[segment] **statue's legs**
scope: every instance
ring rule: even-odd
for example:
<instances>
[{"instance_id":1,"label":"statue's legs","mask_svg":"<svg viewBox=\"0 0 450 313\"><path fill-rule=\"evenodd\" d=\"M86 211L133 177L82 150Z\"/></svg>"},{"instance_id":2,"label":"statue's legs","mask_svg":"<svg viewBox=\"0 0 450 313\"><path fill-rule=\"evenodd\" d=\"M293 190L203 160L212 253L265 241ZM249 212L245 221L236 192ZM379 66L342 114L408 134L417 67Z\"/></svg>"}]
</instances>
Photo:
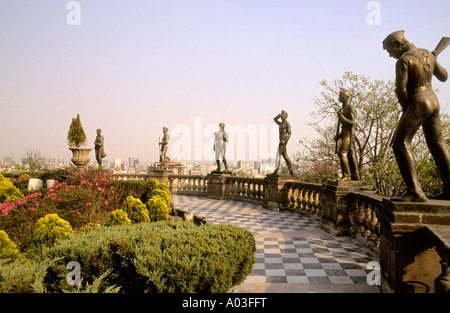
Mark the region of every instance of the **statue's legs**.
<instances>
[{"instance_id":1,"label":"statue's legs","mask_svg":"<svg viewBox=\"0 0 450 313\"><path fill-rule=\"evenodd\" d=\"M349 162L348 155L350 151L350 140L349 136L343 136L341 143L338 150L338 156L340 161L341 167L342 176L340 180L341 181L346 181L351 180L351 172Z\"/></svg>"},{"instance_id":2,"label":"statue's legs","mask_svg":"<svg viewBox=\"0 0 450 313\"><path fill-rule=\"evenodd\" d=\"M450 200L450 155L445 141L442 134L442 129L439 112L439 107L423 124L423 129L427 144L431 153L436 164L443 183L443 193L439 198L441 199ZM438 103L438 101L433 91L432 95L436 98L433 102ZM429 95L430 100L434 98Z\"/></svg>"},{"instance_id":3,"label":"statue's legs","mask_svg":"<svg viewBox=\"0 0 450 313\"><path fill-rule=\"evenodd\" d=\"M407 188L407 194L396 199L402 201L410 201L423 202L427 200L427 199L421 187L416 168L416 163L413 155L411 151L411 141L418 130L433 113L436 112L433 103L430 103L429 99L418 99L415 94L413 101L409 101L408 108L398 123L396 133L393 142L393 149L400 172ZM428 137L431 142L432 131L428 130Z\"/></svg>"}]
</instances>

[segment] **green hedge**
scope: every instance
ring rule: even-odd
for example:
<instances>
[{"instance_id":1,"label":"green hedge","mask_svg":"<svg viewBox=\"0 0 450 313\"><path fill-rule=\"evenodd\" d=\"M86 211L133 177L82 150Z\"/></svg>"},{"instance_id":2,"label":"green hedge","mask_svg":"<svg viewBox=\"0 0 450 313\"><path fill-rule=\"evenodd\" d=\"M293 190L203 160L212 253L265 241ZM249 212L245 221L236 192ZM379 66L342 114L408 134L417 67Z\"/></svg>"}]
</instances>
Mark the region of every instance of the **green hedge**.
<instances>
[{"instance_id":1,"label":"green hedge","mask_svg":"<svg viewBox=\"0 0 450 313\"><path fill-rule=\"evenodd\" d=\"M60 241L52 248L44 251L43 259L58 260L49 267L45 282L48 292L60 292L73 288L66 283L68 271L66 267L68 262L77 260L81 265L82 284L92 284L94 280L109 270L112 272L106 277L104 286L120 287L120 292L128 293L133 292L225 292L242 282L251 271L255 261L254 254L256 250L255 241L252 233L236 226L207 224L199 227L192 224L178 221L163 221L154 223L144 223L96 228L80 233L68 240Z\"/></svg>"}]
</instances>

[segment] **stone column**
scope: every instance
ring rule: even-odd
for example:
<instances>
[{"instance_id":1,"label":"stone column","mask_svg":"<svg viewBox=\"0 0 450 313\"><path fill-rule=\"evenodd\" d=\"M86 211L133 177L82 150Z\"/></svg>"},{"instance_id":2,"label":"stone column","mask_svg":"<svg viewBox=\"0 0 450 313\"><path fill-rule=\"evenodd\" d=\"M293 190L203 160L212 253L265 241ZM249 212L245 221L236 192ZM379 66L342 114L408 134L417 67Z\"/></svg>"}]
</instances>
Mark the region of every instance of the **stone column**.
<instances>
[{"instance_id":1,"label":"stone column","mask_svg":"<svg viewBox=\"0 0 450 313\"><path fill-rule=\"evenodd\" d=\"M207 177L207 185L208 197L212 199L214 199L221 200L225 198L227 194L227 185L226 183L227 177L231 176L231 172L212 171Z\"/></svg>"},{"instance_id":2,"label":"stone column","mask_svg":"<svg viewBox=\"0 0 450 313\"><path fill-rule=\"evenodd\" d=\"M171 187L169 185L169 175L173 174L173 171L169 170L157 170L153 171L150 171L148 174L148 179L154 179L161 183L165 184L167 187Z\"/></svg>"},{"instance_id":3,"label":"stone column","mask_svg":"<svg viewBox=\"0 0 450 313\"><path fill-rule=\"evenodd\" d=\"M292 177L288 175L282 175L270 174L265 176L265 186L264 207L271 210L278 211L286 209L287 203L287 195L288 191L286 187L286 182L292 179Z\"/></svg>"},{"instance_id":4,"label":"stone column","mask_svg":"<svg viewBox=\"0 0 450 313\"><path fill-rule=\"evenodd\" d=\"M349 231L352 223L349 217L350 209L348 205L348 197L350 192L363 191L367 191L368 188L364 181L330 181L325 184L321 192L322 210L322 217L321 228L335 236L345 236L349 235Z\"/></svg>"},{"instance_id":5,"label":"stone column","mask_svg":"<svg viewBox=\"0 0 450 313\"><path fill-rule=\"evenodd\" d=\"M434 286L435 280L441 273L440 257L430 240L425 227L427 224L450 225L450 201L429 200L425 203L409 202L394 202L389 199L385 198L378 217L380 224L380 242L381 286L382 292L434 292Z\"/></svg>"}]
</instances>

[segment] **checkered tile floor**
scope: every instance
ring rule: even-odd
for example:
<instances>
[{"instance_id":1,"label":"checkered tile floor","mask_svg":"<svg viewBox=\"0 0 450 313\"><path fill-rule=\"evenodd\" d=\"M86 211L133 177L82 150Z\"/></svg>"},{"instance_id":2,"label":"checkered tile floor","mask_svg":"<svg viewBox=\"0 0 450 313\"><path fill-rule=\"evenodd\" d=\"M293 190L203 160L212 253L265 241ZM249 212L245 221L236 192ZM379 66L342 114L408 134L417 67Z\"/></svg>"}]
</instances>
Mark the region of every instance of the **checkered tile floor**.
<instances>
[{"instance_id":1,"label":"checkered tile floor","mask_svg":"<svg viewBox=\"0 0 450 313\"><path fill-rule=\"evenodd\" d=\"M367 248L349 237L335 237L321 230L319 221L291 212L276 212L265 209L260 205L235 201L221 201L198 197L173 195L175 208L193 213L211 223L224 223L236 225L253 232L255 236L257 250L255 254L256 258L252 273L247 277L245 283L277 283L316 284L366 284L366 277L371 270L366 269L367 264L372 261L379 261L376 255Z\"/></svg>"}]
</instances>

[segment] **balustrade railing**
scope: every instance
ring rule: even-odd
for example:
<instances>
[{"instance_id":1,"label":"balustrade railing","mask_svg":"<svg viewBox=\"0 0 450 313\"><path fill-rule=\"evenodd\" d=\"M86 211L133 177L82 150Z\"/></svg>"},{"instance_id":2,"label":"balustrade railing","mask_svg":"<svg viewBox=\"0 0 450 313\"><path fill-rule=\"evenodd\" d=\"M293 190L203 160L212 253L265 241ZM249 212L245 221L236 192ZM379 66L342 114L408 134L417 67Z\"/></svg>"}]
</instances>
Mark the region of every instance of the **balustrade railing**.
<instances>
[{"instance_id":1,"label":"balustrade railing","mask_svg":"<svg viewBox=\"0 0 450 313\"><path fill-rule=\"evenodd\" d=\"M229 176L226 181L227 186L226 191L226 197L230 199L234 199L252 201L264 201L265 183L265 178L249 178L243 177Z\"/></svg>"},{"instance_id":2,"label":"balustrade railing","mask_svg":"<svg viewBox=\"0 0 450 313\"><path fill-rule=\"evenodd\" d=\"M130 174L116 173L112 175L112 179L115 181L120 180L144 180L144 181L149 179L148 174Z\"/></svg>"},{"instance_id":3,"label":"balustrade railing","mask_svg":"<svg viewBox=\"0 0 450 313\"><path fill-rule=\"evenodd\" d=\"M319 184L300 182L289 181L286 183L287 193L287 209L294 211L298 211L304 213L306 213L311 216L321 216L322 208L320 198L320 193L323 187L321 184Z\"/></svg>"},{"instance_id":4,"label":"balustrade railing","mask_svg":"<svg viewBox=\"0 0 450 313\"><path fill-rule=\"evenodd\" d=\"M377 215L382 205L382 197L378 195L374 194L359 192L352 192L349 196L350 217L353 225L350 230L352 235L356 237L358 240L377 251L380 244L380 224Z\"/></svg>"},{"instance_id":5,"label":"balustrade railing","mask_svg":"<svg viewBox=\"0 0 450 313\"><path fill-rule=\"evenodd\" d=\"M168 175L169 183L169 191L175 194L198 195L205 195L207 192L207 177L200 175Z\"/></svg>"}]
</instances>

